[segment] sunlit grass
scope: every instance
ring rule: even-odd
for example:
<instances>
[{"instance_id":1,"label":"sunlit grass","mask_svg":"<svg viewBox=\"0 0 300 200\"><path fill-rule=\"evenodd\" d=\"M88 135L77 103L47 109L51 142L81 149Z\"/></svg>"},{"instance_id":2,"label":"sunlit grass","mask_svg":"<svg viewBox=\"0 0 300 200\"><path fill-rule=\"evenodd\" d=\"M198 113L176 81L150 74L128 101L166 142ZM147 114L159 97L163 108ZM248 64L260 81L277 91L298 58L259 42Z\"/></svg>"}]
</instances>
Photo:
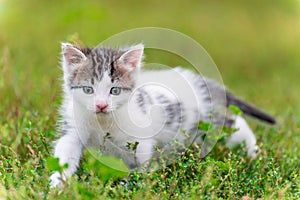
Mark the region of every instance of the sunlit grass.
<instances>
[{"instance_id":1,"label":"sunlit grass","mask_svg":"<svg viewBox=\"0 0 300 200\"><path fill-rule=\"evenodd\" d=\"M219 68L225 84L240 96L274 114L280 123L274 127L268 127L250 119L263 153L257 160L251 161L244 158L245 148L230 150L222 146L215 148L210 157L200 162L192 153L188 158L180 158L171 171L167 169L153 174L133 175L130 190L113 184L113 179L106 184L96 176L90 176L90 172L82 167L64 193L74 198L103 197L111 198L116 197L138 198L147 197L168 198L171 193L174 198L239 198L243 196L269 198L300 198L299 166L300 122L299 116L300 96L299 88L300 60L300 1L254 1L248 2L232 1L228 2L218 1L174 1L163 4L159 1L95 1L76 1L0 0L0 196L8 195L12 199L37 198L45 197L56 198L65 198L55 192L49 193L47 184L49 173L45 167L45 161L52 151L51 142L58 136L55 131L57 112L61 97L60 42L67 40L76 33L83 42L90 46L94 46L114 34L132 28L148 26L160 26L183 32L198 41L209 53ZM145 62L164 60L172 65L176 65L175 60L163 54L149 50ZM191 162L191 169L179 165L185 159ZM202 169L209 173L202 174ZM195 177L188 173L193 172Z\"/></svg>"}]
</instances>

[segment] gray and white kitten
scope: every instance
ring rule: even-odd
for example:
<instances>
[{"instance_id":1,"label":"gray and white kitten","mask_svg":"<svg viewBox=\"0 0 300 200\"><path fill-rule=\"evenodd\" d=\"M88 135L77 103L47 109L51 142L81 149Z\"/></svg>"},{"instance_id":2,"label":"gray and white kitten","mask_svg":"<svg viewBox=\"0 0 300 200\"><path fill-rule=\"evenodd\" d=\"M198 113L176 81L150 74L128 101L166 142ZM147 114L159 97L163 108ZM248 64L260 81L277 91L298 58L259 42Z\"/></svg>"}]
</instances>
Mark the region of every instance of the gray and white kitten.
<instances>
[{"instance_id":1,"label":"gray and white kitten","mask_svg":"<svg viewBox=\"0 0 300 200\"><path fill-rule=\"evenodd\" d=\"M62 64L64 75L64 82L63 86L64 96L60 111L61 117L60 129L62 136L56 141L54 155L58 158L61 165L68 164L68 168L61 174L56 172L50 176L51 188L59 185L74 173L78 167L83 150L91 147L100 149L104 152L121 158L132 168L142 165L151 159L155 154L154 148L161 148L168 152L172 147L168 144L173 141L184 143L187 138L180 130L185 130L195 142L201 143L197 127L199 120L209 122L212 118L212 110L214 111L213 122L217 126L226 125L237 129L228 141L227 145L239 144L245 140L249 157L255 157L257 152L256 139L243 117L221 114L231 104L239 107L244 113L273 124L275 120L271 117L237 98L227 91L220 85L201 76L195 74L188 70L178 67L173 69L156 71L141 71L144 46L140 44L124 49L112 49L99 47L90 49L86 48L82 49L67 43L62 43ZM128 149L128 143L134 143L139 142L134 153ZM221 99L224 92L224 101Z\"/></svg>"}]
</instances>

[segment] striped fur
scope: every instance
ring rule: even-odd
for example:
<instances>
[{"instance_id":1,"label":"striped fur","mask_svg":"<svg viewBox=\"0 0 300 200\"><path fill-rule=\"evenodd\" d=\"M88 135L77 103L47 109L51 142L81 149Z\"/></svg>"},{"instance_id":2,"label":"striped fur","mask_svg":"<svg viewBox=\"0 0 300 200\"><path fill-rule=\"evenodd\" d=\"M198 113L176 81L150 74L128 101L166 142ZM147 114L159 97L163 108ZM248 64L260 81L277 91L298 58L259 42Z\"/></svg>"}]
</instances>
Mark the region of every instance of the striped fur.
<instances>
[{"instance_id":1,"label":"striped fur","mask_svg":"<svg viewBox=\"0 0 300 200\"><path fill-rule=\"evenodd\" d=\"M232 126L247 134L237 134L229 140L229 145L246 140L249 156L256 156L256 138L242 118L235 122L235 117L227 113L226 91L223 86L180 67L174 69L155 71L140 71L143 55L143 45L137 45L125 49L93 48L82 49L69 44L62 44L62 64L64 72L64 99L61 108L62 123L60 123L60 129L63 134L56 143L54 156L59 158L61 165L68 163L69 167L64 173L63 177L57 172L51 176L51 187L61 184L60 178L65 179L73 174L78 166L82 151L88 147L100 148L102 152L122 158L129 166L134 167L142 165L157 155L153 147L157 147L165 152L170 153L175 142L186 143L186 135L182 134L181 129L186 130L189 135L189 139L202 143L198 136L202 134L197 127L199 120L213 123L217 126ZM139 142L135 154L126 147L128 143ZM108 104L103 111L97 110L99 102ZM120 94L114 95L111 91L115 86ZM235 99L227 96L230 102ZM88 88L89 93L85 92L84 88ZM109 132L111 137L106 137ZM239 101L239 105L243 103Z\"/></svg>"}]
</instances>

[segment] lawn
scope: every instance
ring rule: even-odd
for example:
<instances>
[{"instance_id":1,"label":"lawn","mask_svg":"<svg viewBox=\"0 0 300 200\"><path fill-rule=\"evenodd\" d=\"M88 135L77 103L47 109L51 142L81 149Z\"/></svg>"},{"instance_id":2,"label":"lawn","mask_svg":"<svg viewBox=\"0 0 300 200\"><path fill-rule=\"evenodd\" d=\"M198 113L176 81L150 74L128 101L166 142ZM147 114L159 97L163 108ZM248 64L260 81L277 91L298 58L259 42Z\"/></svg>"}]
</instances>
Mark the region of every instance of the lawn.
<instances>
[{"instance_id":1,"label":"lawn","mask_svg":"<svg viewBox=\"0 0 300 200\"><path fill-rule=\"evenodd\" d=\"M62 1L16 0L0 0L0 161L0 199L86 199L91 198L102 199L106 198L159 199L177 198L182 199L239 199L243 198L282 199L300 199L300 193L300 94L299 90L300 60L300 2L295 0L261 1L256 0L243 2L237 0L227 1L157 1L103 1L91 0L87 1L71 0ZM88 154L83 159L87 165L83 164L62 193L49 189L48 182L50 171L46 164L48 159L52 154L51 142L59 136L55 129L58 118L58 108L61 102L61 95L60 42L78 40L82 41L89 46L95 46L112 35L138 27L162 27L179 31L191 37L204 47L217 65L225 85L237 95L274 115L279 123L272 127L249 118L250 124L258 139L258 143L262 151L258 158L251 160L246 157L246 151L244 145L230 150L222 144L215 146L207 158L199 159L196 148L191 148L174 163L155 172L142 174L133 173L128 176L128 188L118 184L119 173L104 169L97 168L103 166ZM158 51L146 50L146 62L163 62L171 66L177 66L177 59L168 58L168 54ZM106 177L99 172L106 170L112 174Z\"/></svg>"}]
</instances>

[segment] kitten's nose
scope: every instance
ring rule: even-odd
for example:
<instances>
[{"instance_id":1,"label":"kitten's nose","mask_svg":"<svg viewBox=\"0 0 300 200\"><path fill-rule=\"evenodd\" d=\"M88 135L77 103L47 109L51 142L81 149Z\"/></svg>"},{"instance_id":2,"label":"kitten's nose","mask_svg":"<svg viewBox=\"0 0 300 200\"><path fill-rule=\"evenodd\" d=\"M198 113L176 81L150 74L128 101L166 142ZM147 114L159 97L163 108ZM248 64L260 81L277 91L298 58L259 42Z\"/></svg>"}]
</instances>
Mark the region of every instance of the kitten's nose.
<instances>
[{"instance_id":1,"label":"kitten's nose","mask_svg":"<svg viewBox=\"0 0 300 200\"><path fill-rule=\"evenodd\" d=\"M102 111L109 106L107 105L109 104L97 104L96 107L101 111Z\"/></svg>"},{"instance_id":2,"label":"kitten's nose","mask_svg":"<svg viewBox=\"0 0 300 200\"><path fill-rule=\"evenodd\" d=\"M108 107L108 103L107 103L106 99L100 98L98 98L95 103L97 108L99 111L103 111L104 109Z\"/></svg>"}]
</instances>

